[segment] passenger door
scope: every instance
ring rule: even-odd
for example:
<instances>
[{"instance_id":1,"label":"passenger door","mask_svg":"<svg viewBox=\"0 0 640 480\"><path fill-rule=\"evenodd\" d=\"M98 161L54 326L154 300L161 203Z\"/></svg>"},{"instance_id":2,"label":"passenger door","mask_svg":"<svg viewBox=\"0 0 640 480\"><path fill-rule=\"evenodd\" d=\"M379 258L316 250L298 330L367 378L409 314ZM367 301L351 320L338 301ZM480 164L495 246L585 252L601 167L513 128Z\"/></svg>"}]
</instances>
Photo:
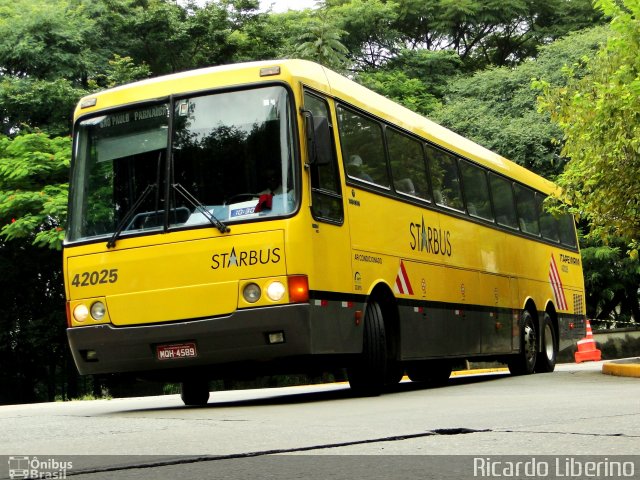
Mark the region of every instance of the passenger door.
<instances>
[{"instance_id":1,"label":"passenger door","mask_svg":"<svg viewBox=\"0 0 640 480\"><path fill-rule=\"evenodd\" d=\"M344 202L336 151L334 118L328 101L321 95L305 90L304 99L304 109L307 115L307 122L312 122L316 131L313 135L316 152L324 152L308 159L311 187L311 202L314 274L310 277L310 288L312 296L322 304L321 322L316 322L315 327L322 323L322 333L313 337L313 348L316 353L335 353L351 345L357 345L357 333L353 321L355 308L347 301L349 292L353 292L354 286L350 258L350 242L349 231L345 224ZM328 136L319 132L323 128L329 131ZM320 142L328 143L322 146Z\"/></svg>"}]
</instances>

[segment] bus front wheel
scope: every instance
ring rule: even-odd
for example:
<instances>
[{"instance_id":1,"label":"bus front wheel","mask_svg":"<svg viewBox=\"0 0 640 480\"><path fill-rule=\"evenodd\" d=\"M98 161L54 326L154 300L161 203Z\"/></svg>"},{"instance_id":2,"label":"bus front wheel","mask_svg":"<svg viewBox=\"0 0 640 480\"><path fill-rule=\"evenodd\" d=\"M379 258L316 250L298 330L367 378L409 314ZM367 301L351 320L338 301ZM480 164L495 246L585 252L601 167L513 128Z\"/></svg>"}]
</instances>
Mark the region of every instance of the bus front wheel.
<instances>
[{"instance_id":1,"label":"bus front wheel","mask_svg":"<svg viewBox=\"0 0 640 480\"><path fill-rule=\"evenodd\" d=\"M507 363L509 370L512 375L524 375L533 373L536 365L537 353L537 345L536 332L533 318L529 311L525 310L522 315L520 333L520 352L512 357Z\"/></svg>"},{"instance_id":2,"label":"bus front wheel","mask_svg":"<svg viewBox=\"0 0 640 480\"><path fill-rule=\"evenodd\" d=\"M364 324L363 347L362 353L358 357L347 369L349 383L352 390L359 395L376 396L381 394L389 375L388 370L389 366L384 318L380 306L375 300L367 305L365 312Z\"/></svg>"},{"instance_id":3,"label":"bus front wheel","mask_svg":"<svg viewBox=\"0 0 640 480\"><path fill-rule=\"evenodd\" d=\"M209 384L207 381L199 380L188 380L181 383L181 398L186 406L202 406L207 404L209 397Z\"/></svg>"}]
</instances>

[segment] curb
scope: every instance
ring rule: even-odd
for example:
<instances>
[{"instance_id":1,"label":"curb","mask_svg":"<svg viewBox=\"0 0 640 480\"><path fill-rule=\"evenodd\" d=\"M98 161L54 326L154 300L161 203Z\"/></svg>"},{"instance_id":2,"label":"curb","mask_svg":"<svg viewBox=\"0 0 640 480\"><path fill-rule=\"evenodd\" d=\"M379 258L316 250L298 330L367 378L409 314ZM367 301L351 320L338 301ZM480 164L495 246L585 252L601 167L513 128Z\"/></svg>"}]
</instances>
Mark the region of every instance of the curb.
<instances>
[{"instance_id":1,"label":"curb","mask_svg":"<svg viewBox=\"0 0 640 480\"><path fill-rule=\"evenodd\" d=\"M602 367L602 373L605 374L617 376L632 377L640 378L640 358L633 358L629 359L619 360L605 362Z\"/></svg>"},{"instance_id":2,"label":"curb","mask_svg":"<svg viewBox=\"0 0 640 480\"><path fill-rule=\"evenodd\" d=\"M496 367L494 368L475 369L465 370L460 370L452 371L451 377L466 376L471 375L493 373L507 373L509 372L508 368L504 367ZM410 381L409 377L405 374L402 379L404 381Z\"/></svg>"},{"instance_id":3,"label":"curb","mask_svg":"<svg viewBox=\"0 0 640 480\"><path fill-rule=\"evenodd\" d=\"M478 374L493 373L500 373L509 372L508 368L504 367L497 367L495 368L473 369L467 370L463 370L453 371L451 376L462 376Z\"/></svg>"}]
</instances>

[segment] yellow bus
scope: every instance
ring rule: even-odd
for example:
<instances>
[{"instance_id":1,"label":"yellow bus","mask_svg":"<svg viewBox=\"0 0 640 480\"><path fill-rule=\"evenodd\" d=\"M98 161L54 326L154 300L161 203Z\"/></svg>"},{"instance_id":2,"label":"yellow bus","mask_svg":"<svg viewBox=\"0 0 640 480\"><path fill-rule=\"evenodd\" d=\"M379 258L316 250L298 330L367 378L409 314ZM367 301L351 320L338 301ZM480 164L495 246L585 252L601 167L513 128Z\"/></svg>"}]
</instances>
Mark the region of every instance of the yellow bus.
<instances>
[{"instance_id":1,"label":"yellow bus","mask_svg":"<svg viewBox=\"0 0 640 480\"><path fill-rule=\"evenodd\" d=\"M182 382L182 399L188 406L207 403L209 379L346 368L350 385L359 394L378 394L407 374L412 381L441 382L450 376L452 365L464 359L505 362L514 375L553 371L558 351L584 335L585 298L580 256L572 217L553 217L540 207L544 198L554 192L555 185L486 149L315 63L295 59L214 67L154 78L84 97L76 108L67 236L64 248L69 343L80 374L125 373Z\"/></svg>"}]
</instances>

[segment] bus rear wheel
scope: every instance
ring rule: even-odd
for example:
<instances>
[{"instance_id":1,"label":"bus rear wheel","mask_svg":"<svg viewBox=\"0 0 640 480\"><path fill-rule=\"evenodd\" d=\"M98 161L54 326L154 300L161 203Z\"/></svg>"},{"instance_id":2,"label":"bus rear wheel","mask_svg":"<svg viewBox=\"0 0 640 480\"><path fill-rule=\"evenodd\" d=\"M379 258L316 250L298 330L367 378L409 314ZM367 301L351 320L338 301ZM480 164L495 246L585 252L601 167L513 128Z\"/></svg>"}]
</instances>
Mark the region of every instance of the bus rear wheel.
<instances>
[{"instance_id":1,"label":"bus rear wheel","mask_svg":"<svg viewBox=\"0 0 640 480\"><path fill-rule=\"evenodd\" d=\"M541 345L541 352L538 353L535 366L535 371L538 373L546 373L554 371L558 352L558 344L555 329L548 313L545 313L544 315L540 341Z\"/></svg>"},{"instance_id":2,"label":"bus rear wheel","mask_svg":"<svg viewBox=\"0 0 640 480\"><path fill-rule=\"evenodd\" d=\"M386 336L383 314L380 306L375 300L366 305L364 324L363 347L362 353L347 369L349 383L352 390L358 395L371 396L376 396L381 394L385 385L389 380L389 365Z\"/></svg>"},{"instance_id":3,"label":"bus rear wheel","mask_svg":"<svg viewBox=\"0 0 640 480\"><path fill-rule=\"evenodd\" d=\"M209 397L209 382L202 380L188 380L181 383L181 399L186 406L202 406L207 404Z\"/></svg>"},{"instance_id":4,"label":"bus rear wheel","mask_svg":"<svg viewBox=\"0 0 640 480\"><path fill-rule=\"evenodd\" d=\"M520 333L520 349L519 353L513 356L507 363L509 370L512 375L519 375L532 374L535 370L537 355L537 343L536 332L533 318L529 311L525 310L522 315Z\"/></svg>"}]
</instances>

